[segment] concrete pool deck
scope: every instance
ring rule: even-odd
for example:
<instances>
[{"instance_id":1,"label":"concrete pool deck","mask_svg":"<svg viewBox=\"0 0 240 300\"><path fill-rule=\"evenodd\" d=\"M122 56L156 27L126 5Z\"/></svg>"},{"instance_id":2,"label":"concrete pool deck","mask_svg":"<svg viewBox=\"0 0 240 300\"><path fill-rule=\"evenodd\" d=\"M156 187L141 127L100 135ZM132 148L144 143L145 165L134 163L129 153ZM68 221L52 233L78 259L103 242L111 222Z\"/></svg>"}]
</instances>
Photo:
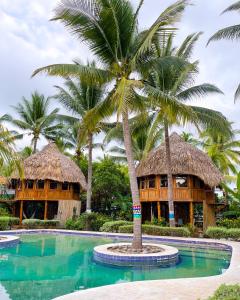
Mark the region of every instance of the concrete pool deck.
<instances>
[{"instance_id":1,"label":"concrete pool deck","mask_svg":"<svg viewBox=\"0 0 240 300\"><path fill-rule=\"evenodd\" d=\"M232 256L229 268L221 275L206 277L194 278L174 279L147 281L140 281L104 286L80 291L70 294L55 298L55 300L91 300L95 299L108 300L197 300L199 299L204 300L211 296L218 287L222 284L235 284L240 283L240 243L228 241L207 239L186 238L168 237L162 237L144 236L144 240L153 240L164 243L164 241L192 244L196 247L198 245L207 247L212 245L221 247L224 246L232 249ZM7 235L11 234L15 235L36 233L71 234L82 236L87 236L106 237L122 239L128 239L132 236L128 234L113 234L93 232L79 232L66 230L43 230L20 230L5 232L2 234Z\"/></svg>"}]
</instances>

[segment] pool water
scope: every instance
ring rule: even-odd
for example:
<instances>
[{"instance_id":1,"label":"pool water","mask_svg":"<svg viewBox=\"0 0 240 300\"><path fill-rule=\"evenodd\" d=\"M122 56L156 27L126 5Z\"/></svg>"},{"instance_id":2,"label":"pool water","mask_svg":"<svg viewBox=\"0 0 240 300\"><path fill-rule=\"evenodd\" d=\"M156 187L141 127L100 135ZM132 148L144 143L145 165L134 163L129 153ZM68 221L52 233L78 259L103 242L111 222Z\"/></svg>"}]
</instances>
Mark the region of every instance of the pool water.
<instances>
[{"instance_id":1,"label":"pool water","mask_svg":"<svg viewBox=\"0 0 240 300\"><path fill-rule=\"evenodd\" d=\"M112 239L63 235L21 235L21 242L18 246L7 249L0 249L0 300L48 300L61 295L84 289L111 284L143 280L149 280L208 276L221 274L228 268L231 256L228 252L220 250L212 250L189 248L185 246L176 246L180 251L180 263L174 267L166 268L146 268L142 269L114 267L98 264L92 260L93 248L98 245L114 242Z\"/></svg>"}]
</instances>

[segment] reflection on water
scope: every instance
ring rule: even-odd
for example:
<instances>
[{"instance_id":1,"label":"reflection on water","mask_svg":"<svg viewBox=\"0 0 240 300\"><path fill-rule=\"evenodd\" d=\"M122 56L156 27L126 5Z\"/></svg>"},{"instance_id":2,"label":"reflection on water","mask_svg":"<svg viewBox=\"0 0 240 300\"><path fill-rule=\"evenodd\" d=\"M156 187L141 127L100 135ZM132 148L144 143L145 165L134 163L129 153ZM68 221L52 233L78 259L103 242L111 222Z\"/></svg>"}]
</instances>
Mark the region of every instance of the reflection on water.
<instances>
[{"instance_id":1,"label":"reflection on water","mask_svg":"<svg viewBox=\"0 0 240 300\"><path fill-rule=\"evenodd\" d=\"M21 237L22 243L13 248L0 250L0 300L46 300L78 290L110 284L142 280L148 280L172 278L208 276L220 274L229 266L230 255L224 251L191 249L186 247L180 247L180 262L177 266L169 268L146 268L142 269L128 268L118 268L97 264L92 261L92 249L97 245L113 242L108 239L91 238L57 235L26 235Z\"/></svg>"}]
</instances>

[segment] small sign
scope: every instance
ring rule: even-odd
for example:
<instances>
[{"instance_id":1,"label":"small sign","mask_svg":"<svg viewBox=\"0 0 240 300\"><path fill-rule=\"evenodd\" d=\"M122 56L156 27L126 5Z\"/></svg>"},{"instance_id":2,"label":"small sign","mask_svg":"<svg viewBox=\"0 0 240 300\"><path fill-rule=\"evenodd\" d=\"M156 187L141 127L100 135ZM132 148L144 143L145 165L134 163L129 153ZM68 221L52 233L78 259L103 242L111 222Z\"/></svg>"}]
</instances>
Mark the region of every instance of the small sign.
<instances>
[{"instance_id":1,"label":"small sign","mask_svg":"<svg viewBox=\"0 0 240 300\"><path fill-rule=\"evenodd\" d=\"M141 206L139 205L134 205L133 208L133 217L137 219L140 219L141 217Z\"/></svg>"}]
</instances>

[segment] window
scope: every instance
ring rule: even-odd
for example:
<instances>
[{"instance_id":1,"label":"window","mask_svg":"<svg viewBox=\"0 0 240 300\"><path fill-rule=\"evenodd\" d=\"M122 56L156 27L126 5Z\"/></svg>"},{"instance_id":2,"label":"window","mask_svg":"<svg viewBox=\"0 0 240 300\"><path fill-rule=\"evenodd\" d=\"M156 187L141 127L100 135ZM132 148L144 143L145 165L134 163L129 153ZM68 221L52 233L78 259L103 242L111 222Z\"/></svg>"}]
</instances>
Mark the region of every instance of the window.
<instances>
[{"instance_id":1,"label":"window","mask_svg":"<svg viewBox=\"0 0 240 300\"><path fill-rule=\"evenodd\" d=\"M160 183L161 187L164 187L162 188L167 187L168 187L168 180L167 175L163 175L162 174Z\"/></svg>"},{"instance_id":2,"label":"window","mask_svg":"<svg viewBox=\"0 0 240 300\"><path fill-rule=\"evenodd\" d=\"M57 189L58 185L59 184L55 181L52 181L51 179L50 184L50 189Z\"/></svg>"},{"instance_id":3,"label":"window","mask_svg":"<svg viewBox=\"0 0 240 300\"><path fill-rule=\"evenodd\" d=\"M12 189L16 189L18 186L18 180L16 179L12 179L11 182L11 187Z\"/></svg>"},{"instance_id":4,"label":"window","mask_svg":"<svg viewBox=\"0 0 240 300\"><path fill-rule=\"evenodd\" d=\"M67 182L63 182L62 185L62 190L69 190L69 183Z\"/></svg>"},{"instance_id":5,"label":"window","mask_svg":"<svg viewBox=\"0 0 240 300\"><path fill-rule=\"evenodd\" d=\"M176 187L178 188L187 187L188 185L188 183L187 176L181 175L177 175L176 178Z\"/></svg>"},{"instance_id":6,"label":"window","mask_svg":"<svg viewBox=\"0 0 240 300\"><path fill-rule=\"evenodd\" d=\"M193 177L193 187L197 189L201 189L204 188L204 182L200 179L197 177Z\"/></svg>"},{"instance_id":7,"label":"window","mask_svg":"<svg viewBox=\"0 0 240 300\"><path fill-rule=\"evenodd\" d=\"M73 189L74 193L80 193L80 188L79 184L75 183L73 185Z\"/></svg>"},{"instance_id":8,"label":"window","mask_svg":"<svg viewBox=\"0 0 240 300\"><path fill-rule=\"evenodd\" d=\"M26 180L25 183L25 188L28 189L33 189L34 181L32 180Z\"/></svg>"},{"instance_id":9,"label":"window","mask_svg":"<svg viewBox=\"0 0 240 300\"><path fill-rule=\"evenodd\" d=\"M44 189L44 180L38 180L37 183L37 189Z\"/></svg>"},{"instance_id":10,"label":"window","mask_svg":"<svg viewBox=\"0 0 240 300\"><path fill-rule=\"evenodd\" d=\"M148 187L151 188L155 188L156 186L156 180L155 176L151 176L153 177L149 177L148 183Z\"/></svg>"},{"instance_id":11,"label":"window","mask_svg":"<svg viewBox=\"0 0 240 300\"><path fill-rule=\"evenodd\" d=\"M140 189L145 189L145 182L146 181L142 180L140 182Z\"/></svg>"}]
</instances>

